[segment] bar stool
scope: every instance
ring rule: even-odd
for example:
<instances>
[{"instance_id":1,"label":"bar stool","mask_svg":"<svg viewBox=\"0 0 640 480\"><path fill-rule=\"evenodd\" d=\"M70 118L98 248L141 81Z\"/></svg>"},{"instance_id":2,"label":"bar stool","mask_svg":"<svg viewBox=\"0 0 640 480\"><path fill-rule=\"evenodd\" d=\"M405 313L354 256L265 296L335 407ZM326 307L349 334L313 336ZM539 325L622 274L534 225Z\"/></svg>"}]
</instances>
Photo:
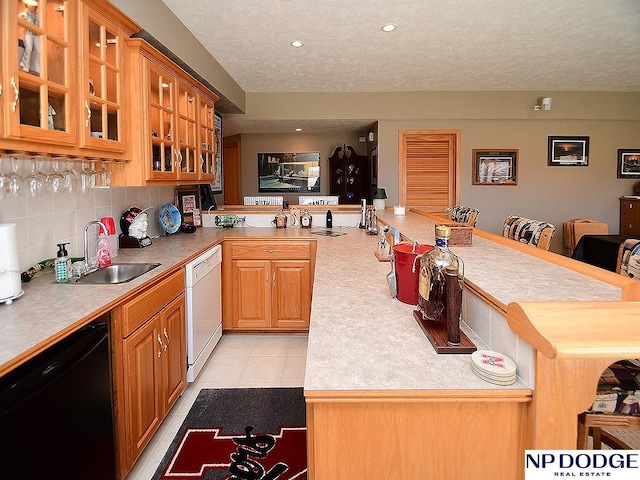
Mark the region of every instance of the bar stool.
<instances>
[{"instance_id":1,"label":"bar stool","mask_svg":"<svg viewBox=\"0 0 640 480\"><path fill-rule=\"evenodd\" d=\"M477 222L477 218L479 214L479 210L478 209L466 206L456 205L450 210L449 218L453 221L464 224L468 226L475 227Z\"/></svg>"}]
</instances>

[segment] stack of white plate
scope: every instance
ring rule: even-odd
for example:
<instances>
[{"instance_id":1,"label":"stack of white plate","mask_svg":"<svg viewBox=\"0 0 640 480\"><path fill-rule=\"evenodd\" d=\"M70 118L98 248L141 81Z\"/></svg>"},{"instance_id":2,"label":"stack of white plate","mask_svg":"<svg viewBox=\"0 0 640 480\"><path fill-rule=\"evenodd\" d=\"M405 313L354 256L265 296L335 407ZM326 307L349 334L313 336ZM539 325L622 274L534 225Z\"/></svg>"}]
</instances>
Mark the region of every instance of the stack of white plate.
<instances>
[{"instance_id":1,"label":"stack of white plate","mask_svg":"<svg viewBox=\"0 0 640 480\"><path fill-rule=\"evenodd\" d=\"M512 385L516 380L516 364L508 357L498 352L487 350L477 350L471 354L473 372L482 379L488 382L499 385Z\"/></svg>"}]
</instances>

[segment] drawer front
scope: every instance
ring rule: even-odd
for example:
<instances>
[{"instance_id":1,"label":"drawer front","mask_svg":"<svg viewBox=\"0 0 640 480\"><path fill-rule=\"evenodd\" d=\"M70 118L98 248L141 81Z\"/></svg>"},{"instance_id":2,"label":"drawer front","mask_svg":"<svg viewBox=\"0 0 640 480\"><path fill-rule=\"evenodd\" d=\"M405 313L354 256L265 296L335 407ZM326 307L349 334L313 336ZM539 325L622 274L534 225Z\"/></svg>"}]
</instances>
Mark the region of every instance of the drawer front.
<instances>
[{"instance_id":1,"label":"drawer front","mask_svg":"<svg viewBox=\"0 0 640 480\"><path fill-rule=\"evenodd\" d=\"M122 307L123 313L123 336L127 336L181 293L183 292L185 287L184 278L184 272L180 271L159 283L152 286Z\"/></svg>"},{"instance_id":2,"label":"drawer front","mask_svg":"<svg viewBox=\"0 0 640 480\"><path fill-rule=\"evenodd\" d=\"M232 241L230 250L232 259L311 259L311 244L307 241L271 242Z\"/></svg>"}]
</instances>

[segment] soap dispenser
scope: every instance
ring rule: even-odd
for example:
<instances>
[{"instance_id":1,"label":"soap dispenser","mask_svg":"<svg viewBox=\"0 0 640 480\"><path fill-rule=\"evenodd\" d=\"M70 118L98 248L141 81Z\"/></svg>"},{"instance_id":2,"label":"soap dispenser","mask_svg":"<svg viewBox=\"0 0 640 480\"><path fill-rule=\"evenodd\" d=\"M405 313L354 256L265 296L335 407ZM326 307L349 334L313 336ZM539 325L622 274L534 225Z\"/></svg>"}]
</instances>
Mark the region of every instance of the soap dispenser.
<instances>
[{"instance_id":1,"label":"soap dispenser","mask_svg":"<svg viewBox=\"0 0 640 480\"><path fill-rule=\"evenodd\" d=\"M97 252L98 262L99 268L104 268L111 265L111 258L109 250L109 241L107 236L103 231L99 235L97 243Z\"/></svg>"},{"instance_id":2,"label":"soap dispenser","mask_svg":"<svg viewBox=\"0 0 640 480\"><path fill-rule=\"evenodd\" d=\"M65 282L69 279L70 265L70 258L67 251L65 247L69 243L61 243L56 245L59 247L55 261L56 282Z\"/></svg>"}]
</instances>

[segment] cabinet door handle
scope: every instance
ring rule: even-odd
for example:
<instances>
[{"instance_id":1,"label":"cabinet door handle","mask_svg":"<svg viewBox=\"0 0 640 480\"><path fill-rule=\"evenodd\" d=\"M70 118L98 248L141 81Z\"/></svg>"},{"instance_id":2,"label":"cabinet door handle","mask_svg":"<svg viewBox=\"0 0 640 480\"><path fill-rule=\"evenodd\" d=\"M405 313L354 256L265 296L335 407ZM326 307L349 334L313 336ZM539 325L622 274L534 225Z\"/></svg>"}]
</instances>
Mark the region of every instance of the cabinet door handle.
<instances>
[{"instance_id":1,"label":"cabinet door handle","mask_svg":"<svg viewBox=\"0 0 640 480\"><path fill-rule=\"evenodd\" d=\"M157 338L158 342L160 345L161 349L158 354L158 356L159 358L163 350L165 350L165 352L167 348L166 345L164 345L160 336L160 334L157 334Z\"/></svg>"},{"instance_id":2,"label":"cabinet door handle","mask_svg":"<svg viewBox=\"0 0 640 480\"><path fill-rule=\"evenodd\" d=\"M13 88L14 92L14 100L11 108L12 112L16 112L17 105L19 98L19 90L15 81L15 77L11 76L11 84Z\"/></svg>"},{"instance_id":3,"label":"cabinet door handle","mask_svg":"<svg viewBox=\"0 0 640 480\"><path fill-rule=\"evenodd\" d=\"M267 285L269 282L269 278L268 271L265 275L265 281Z\"/></svg>"},{"instance_id":4,"label":"cabinet door handle","mask_svg":"<svg viewBox=\"0 0 640 480\"><path fill-rule=\"evenodd\" d=\"M170 343L168 334L166 328L164 328L163 331L164 336L166 339L167 346ZM165 349L166 351L166 346Z\"/></svg>"},{"instance_id":5,"label":"cabinet door handle","mask_svg":"<svg viewBox=\"0 0 640 480\"><path fill-rule=\"evenodd\" d=\"M85 122L86 127L90 127L91 111L90 106L88 101L85 101L85 107L87 112L87 116Z\"/></svg>"},{"instance_id":6,"label":"cabinet door handle","mask_svg":"<svg viewBox=\"0 0 640 480\"><path fill-rule=\"evenodd\" d=\"M3 88L2 89L2 85L0 82L0 96L2 96Z\"/></svg>"},{"instance_id":7,"label":"cabinet door handle","mask_svg":"<svg viewBox=\"0 0 640 480\"><path fill-rule=\"evenodd\" d=\"M272 276L273 280L273 286L277 285L276 284L276 274L274 271Z\"/></svg>"},{"instance_id":8,"label":"cabinet door handle","mask_svg":"<svg viewBox=\"0 0 640 480\"><path fill-rule=\"evenodd\" d=\"M276 249L265 249L264 252L267 253L276 253L280 250Z\"/></svg>"}]
</instances>

